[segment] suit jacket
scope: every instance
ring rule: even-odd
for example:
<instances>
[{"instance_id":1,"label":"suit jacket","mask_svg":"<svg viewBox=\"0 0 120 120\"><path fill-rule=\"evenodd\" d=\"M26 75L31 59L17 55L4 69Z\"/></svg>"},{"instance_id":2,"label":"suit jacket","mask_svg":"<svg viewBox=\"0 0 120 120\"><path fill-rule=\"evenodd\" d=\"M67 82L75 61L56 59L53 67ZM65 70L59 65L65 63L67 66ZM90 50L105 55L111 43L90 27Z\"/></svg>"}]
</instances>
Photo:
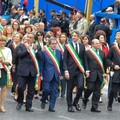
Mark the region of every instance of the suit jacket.
<instances>
[{"instance_id":1,"label":"suit jacket","mask_svg":"<svg viewBox=\"0 0 120 120\"><path fill-rule=\"evenodd\" d=\"M106 62L107 60L107 65L111 67L110 68L114 70L114 72L114 73L113 77L112 82L116 83L120 83L120 78L119 80L120 76L120 70L115 70L114 69L115 65L116 65L120 66L120 56L114 47L112 46L109 51L107 58Z\"/></svg>"},{"instance_id":2,"label":"suit jacket","mask_svg":"<svg viewBox=\"0 0 120 120\"><path fill-rule=\"evenodd\" d=\"M96 24L95 20L90 26L89 31L89 35L91 42L93 40L94 36L94 32Z\"/></svg>"},{"instance_id":3,"label":"suit jacket","mask_svg":"<svg viewBox=\"0 0 120 120\"><path fill-rule=\"evenodd\" d=\"M86 51L86 56L88 64L86 65L89 65L85 67L90 71L90 75L88 79L87 77L87 81L94 82L96 81L97 77L97 75L102 82L103 78L103 73L98 63L91 53L88 51L90 50ZM99 50L99 54L103 61L104 69L106 68L105 65L106 67L105 62L105 58L106 60L104 52L101 50Z\"/></svg>"},{"instance_id":4,"label":"suit jacket","mask_svg":"<svg viewBox=\"0 0 120 120\"><path fill-rule=\"evenodd\" d=\"M58 71L57 71L55 66L51 59L48 55L44 49L42 52L42 56L41 71L41 76L42 76L44 81L52 81L52 80L54 76L54 74L57 81L59 80L59 75ZM57 56L59 63L60 61L60 68L62 74L62 68L63 70L62 63L62 56L61 52L57 49L55 50L56 58Z\"/></svg>"},{"instance_id":5,"label":"suit jacket","mask_svg":"<svg viewBox=\"0 0 120 120\"><path fill-rule=\"evenodd\" d=\"M106 41L109 45L110 41L110 39L111 31L109 27L104 25L105 24L98 24L100 25L96 25L95 29L94 34L99 30L103 30L106 34L106 38L107 40Z\"/></svg>"},{"instance_id":6,"label":"suit jacket","mask_svg":"<svg viewBox=\"0 0 120 120\"><path fill-rule=\"evenodd\" d=\"M63 59L64 63L63 61L64 67L65 72L67 70L68 70L70 74L76 74L81 73L81 72L78 67L74 60L71 56L68 50L65 48L64 55L63 54ZM86 61L85 48L83 44L79 44L79 54L78 54L84 66L87 62ZM73 46L72 42L71 45Z\"/></svg>"},{"instance_id":7,"label":"suit jacket","mask_svg":"<svg viewBox=\"0 0 120 120\"><path fill-rule=\"evenodd\" d=\"M15 50L12 44L13 43L12 39L11 41L8 45L7 47L11 49L12 54L12 58Z\"/></svg>"},{"instance_id":8,"label":"suit jacket","mask_svg":"<svg viewBox=\"0 0 120 120\"><path fill-rule=\"evenodd\" d=\"M29 76L31 73L32 76L36 76L37 73L36 70L34 63L31 57L24 44L20 44L19 47L18 51L17 52L18 58L19 56L19 61L18 66L17 75L22 76ZM36 57L39 61L41 58L41 50L39 46L37 48Z\"/></svg>"},{"instance_id":9,"label":"suit jacket","mask_svg":"<svg viewBox=\"0 0 120 120\"><path fill-rule=\"evenodd\" d=\"M47 29L47 19L45 15L38 17L38 21L41 22L43 22L45 25L45 29Z\"/></svg>"}]
</instances>

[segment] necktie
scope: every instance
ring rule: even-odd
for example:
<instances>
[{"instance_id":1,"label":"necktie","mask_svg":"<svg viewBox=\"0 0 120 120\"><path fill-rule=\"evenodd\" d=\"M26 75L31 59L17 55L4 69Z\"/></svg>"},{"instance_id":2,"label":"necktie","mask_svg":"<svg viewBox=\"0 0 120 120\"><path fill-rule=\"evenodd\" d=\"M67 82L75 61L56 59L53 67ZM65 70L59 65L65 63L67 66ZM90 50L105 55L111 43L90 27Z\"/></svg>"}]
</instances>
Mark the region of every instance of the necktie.
<instances>
[{"instance_id":1,"label":"necktie","mask_svg":"<svg viewBox=\"0 0 120 120\"><path fill-rule=\"evenodd\" d=\"M76 42L76 53L78 53L78 47Z\"/></svg>"}]
</instances>

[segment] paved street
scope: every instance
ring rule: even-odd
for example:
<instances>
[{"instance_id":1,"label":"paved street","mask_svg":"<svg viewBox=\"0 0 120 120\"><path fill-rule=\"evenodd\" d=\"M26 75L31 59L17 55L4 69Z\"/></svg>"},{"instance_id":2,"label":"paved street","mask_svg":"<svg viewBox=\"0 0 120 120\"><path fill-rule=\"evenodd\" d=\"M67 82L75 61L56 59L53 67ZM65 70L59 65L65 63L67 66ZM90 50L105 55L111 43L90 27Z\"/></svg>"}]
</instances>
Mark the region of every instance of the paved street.
<instances>
[{"instance_id":1,"label":"paved street","mask_svg":"<svg viewBox=\"0 0 120 120\"><path fill-rule=\"evenodd\" d=\"M89 100L89 102L86 110L82 110L81 112L69 113L67 111L66 101L65 99L63 100L60 98L58 98L56 105L56 109L55 107L56 112L54 113L48 112L48 105L46 105L46 107L43 111L40 107L40 101L34 99L33 103L33 107L34 111L33 113L26 112L25 109L24 104L20 111L16 111L16 107L17 103L13 100L13 98L10 94L10 90L8 89L7 97L6 108L6 113L0 113L0 120L27 120L25 119L32 120L81 120L100 120L119 120L120 118L120 103L116 102L114 102L113 111L111 112L107 111L106 107L107 105L107 87L105 87L103 91L103 97L102 95L103 100L103 104L102 102L99 107L102 111L101 113L94 113L90 112L90 109L91 105ZM82 102L83 101L80 101L80 105Z\"/></svg>"}]
</instances>

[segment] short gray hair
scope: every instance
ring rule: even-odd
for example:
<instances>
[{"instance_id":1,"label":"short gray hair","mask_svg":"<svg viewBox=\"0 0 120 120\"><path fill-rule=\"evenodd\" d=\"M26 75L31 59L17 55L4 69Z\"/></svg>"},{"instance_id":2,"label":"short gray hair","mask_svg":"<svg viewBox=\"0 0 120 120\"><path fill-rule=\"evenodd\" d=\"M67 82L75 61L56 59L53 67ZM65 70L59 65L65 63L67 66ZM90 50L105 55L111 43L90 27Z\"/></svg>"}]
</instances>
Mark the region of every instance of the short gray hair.
<instances>
[{"instance_id":1,"label":"short gray hair","mask_svg":"<svg viewBox=\"0 0 120 120\"><path fill-rule=\"evenodd\" d=\"M49 41L48 42L50 45L51 43L51 42L55 40L57 43L57 41L56 37L50 37Z\"/></svg>"}]
</instances>

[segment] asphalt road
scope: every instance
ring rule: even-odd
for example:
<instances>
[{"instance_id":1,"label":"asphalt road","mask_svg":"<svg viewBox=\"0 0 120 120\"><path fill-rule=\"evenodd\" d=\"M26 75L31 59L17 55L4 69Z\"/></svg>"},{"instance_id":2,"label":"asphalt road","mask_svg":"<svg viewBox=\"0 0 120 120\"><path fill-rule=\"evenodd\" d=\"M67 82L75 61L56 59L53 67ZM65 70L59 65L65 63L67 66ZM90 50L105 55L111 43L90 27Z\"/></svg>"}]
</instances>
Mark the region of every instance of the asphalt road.
<instances>
[{"instance_id":1,"label":"asphalt road","mask_svg":"<svg viewBox=\"0 0 120 120\"><path fill-rule=\"evenodd\" d=\"M71 113L67 112L67 108L66 101L65 99L58 98L55 108L56 112L54 113L48 112L48 105L46 105L46 107L43 111L40 107L40 103L41 104L39 99L36 100L35 98L33 101L33 106L34 112L26 112L25 109L24 105L23 105L21 110L19 111L16 110L16 106L17 104L13 99L13 98L10 94L10 89L8 89L6 103L6 113L0 113L0 120L34 120L89 120L119 120L120 118L120 103L119 103L115 101L113 105L113 111L111 112L110 113L107 109L107 88L106 86L102 92L104 94L102 95L103 103L100 103L99 106L100 110L101 108L101 113L94 113L90 111L91 106L91 102L90 100L86 109L79 112L77 110L75 113ZM80 104L82 104L82 100L80 100Z\"/></svg>"}]
</instances>

